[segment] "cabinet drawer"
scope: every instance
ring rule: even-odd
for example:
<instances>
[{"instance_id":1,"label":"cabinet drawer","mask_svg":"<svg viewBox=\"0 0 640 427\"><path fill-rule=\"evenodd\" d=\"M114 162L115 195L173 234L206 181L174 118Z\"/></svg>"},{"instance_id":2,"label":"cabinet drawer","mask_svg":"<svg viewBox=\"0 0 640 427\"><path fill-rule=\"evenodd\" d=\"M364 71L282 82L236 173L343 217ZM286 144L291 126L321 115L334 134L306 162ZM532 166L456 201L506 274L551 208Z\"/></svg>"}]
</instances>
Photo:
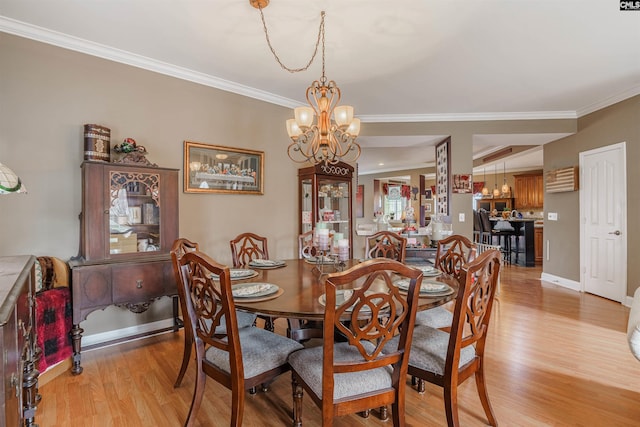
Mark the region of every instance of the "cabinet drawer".
<instances>
[{"instance_id":1,"label":"cabinet drawer","mask_svg":"<svg viewBox=\"0 0 640 427\"><path fill-rule=\"evenodd\" d=\"M165 295L164 272L164 262L153 262L151 263L124 265L112 266L112 273L113 299L114 304L144 302L157 297Z\"/></svg>"}]
</instances>

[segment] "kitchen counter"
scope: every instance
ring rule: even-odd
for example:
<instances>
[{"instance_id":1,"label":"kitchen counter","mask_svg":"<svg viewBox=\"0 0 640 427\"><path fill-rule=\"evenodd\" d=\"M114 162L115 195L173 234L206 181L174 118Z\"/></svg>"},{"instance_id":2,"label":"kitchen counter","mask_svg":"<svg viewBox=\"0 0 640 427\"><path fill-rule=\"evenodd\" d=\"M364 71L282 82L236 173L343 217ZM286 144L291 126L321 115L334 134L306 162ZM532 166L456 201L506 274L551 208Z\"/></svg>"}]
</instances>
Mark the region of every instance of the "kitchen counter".
<instances>
[{"instance_id":1,"label":"kitchen counter","mask_svg":"<svg viewBox=\"0 0 640 427\"><path fill-rule=\"evenodd\" d=\"M516 241L516 245L512 245L512 249L515 253L515 264L523 265L527 267L532 267L536 265L535 242L534 228L535 224L540 219L530 218L508 218L506 219L513 227ZM504 219L501 217L491 217L490 220L496 222ZM523 253L523 257L519 256Z\"/></svg>"}]
</instances>

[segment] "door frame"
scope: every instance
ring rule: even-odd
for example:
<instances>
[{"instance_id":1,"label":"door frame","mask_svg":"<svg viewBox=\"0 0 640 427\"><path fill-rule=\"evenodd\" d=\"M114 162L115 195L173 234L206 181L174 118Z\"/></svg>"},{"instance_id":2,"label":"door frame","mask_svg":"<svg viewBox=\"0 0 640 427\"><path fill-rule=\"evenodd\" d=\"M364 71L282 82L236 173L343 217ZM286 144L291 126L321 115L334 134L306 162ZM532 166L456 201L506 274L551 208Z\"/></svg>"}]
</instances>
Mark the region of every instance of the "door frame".
<instances>
[{"instance_id":1,"label":"door frame","mask_svg":"<svg viewBox=\"0 0 640 427\"><path fill-rule=\"evenodd\" d=\"M622 163L620 166L623 176L621 184L623 188L620 192L623 196L621 212L621 222L620 226L621 236L621 258L620 263L622 270L621 276L623 279L618 290L619 297L616 301L623 303L627 295L627 255L628 250L627 241L627 213L628 207L627 198L627 172L626 165L627 161L626 142L622 142L613 144L582 152L579 153L580 182L586 182L583 178L585 157L587 156L614 150L621 150L622 154ZM586 205L585 200L587 191L582 183L579 190L580 210L580 286L581 292L585 292L585 276L587 271L586 258L586 240L585 213Z\"/></svg>"}]
</instances>

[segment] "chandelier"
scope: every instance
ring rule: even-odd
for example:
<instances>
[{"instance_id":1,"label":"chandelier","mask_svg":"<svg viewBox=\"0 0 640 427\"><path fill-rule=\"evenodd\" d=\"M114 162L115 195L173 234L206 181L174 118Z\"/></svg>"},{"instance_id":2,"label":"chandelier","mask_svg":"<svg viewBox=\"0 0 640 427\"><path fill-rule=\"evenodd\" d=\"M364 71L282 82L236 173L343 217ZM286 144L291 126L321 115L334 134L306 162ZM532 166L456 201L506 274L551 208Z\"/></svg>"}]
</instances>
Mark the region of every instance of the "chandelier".
<instances>
[{"instance_id":1,"label":"chandelier","mask_svg":"<svg viewBox=\"0 0 640 427\"><path fill-rule=\"evenodd\" d=\"M360 130L360 119L354 117L354 110L352 106L338 105L341 97L341 92L334 80L328 81L325 75L325 11L321 12L321 20L314 53L306 66L298 69L290 69L281 62L270 43L262 9L268 5L268 0L250 0L251 4L260 10L266 39L275 58L282 68L290 72L304 71L310 66L317 53L318 45L322 44L322 74L320 79L313 81L306 91L306 98L309 106L295 107L294 112L294 118L286 121L287 132L292 141L288 146L287 153L292 160L299 163L309 162L315 164L335 164L341 161L355 161L359 158L361 149L356 140Z\"/></svg>"}]
</instances>

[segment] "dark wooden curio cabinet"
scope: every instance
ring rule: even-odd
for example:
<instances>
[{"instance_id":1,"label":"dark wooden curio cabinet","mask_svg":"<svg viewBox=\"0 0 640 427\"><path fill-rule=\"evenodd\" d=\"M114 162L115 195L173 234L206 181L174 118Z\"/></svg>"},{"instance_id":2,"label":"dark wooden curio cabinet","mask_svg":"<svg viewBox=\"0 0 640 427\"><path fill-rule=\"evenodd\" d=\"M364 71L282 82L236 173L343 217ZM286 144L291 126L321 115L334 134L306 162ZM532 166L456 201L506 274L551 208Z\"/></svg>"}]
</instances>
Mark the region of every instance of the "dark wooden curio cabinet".
<instances>
[{"instance_id":1,"label":"dark wooden curio cabinet","mask_svg":"<svg viewBox=\"0 0 640 427\"><path fill-rule=\"evenodd\" d=\"M83 371L80 365L80 353L82 330L79 325L92 312L114 304L137 313L145 311L153 301L161 297L176 295L177 291L169 252L174 241L178 236L178 170L134 164L126 164L86 161L82 165L82 212L80 216L80 249L78 257L71 261L72 277L74 361L73 373L78 374ZM174 298L174 318L177 311L177 305Z\"/></svg>"},{"instance_id":2,"label":"dark wooden curio cabinet","mask_svg":"<svg viewBox=\"0 0 640 427\"><path fill-rule=\"evenodd\" d=\"M321 164L299 169L299 212L300 234L314 229L317 222L322 221L327 223L329 229L336 233L342 233L344 240L348 238L351 258L353 249L352 228L352 184L354 168L346 163L341 162L334 165Z\"/></svg>"}]
</instances>

